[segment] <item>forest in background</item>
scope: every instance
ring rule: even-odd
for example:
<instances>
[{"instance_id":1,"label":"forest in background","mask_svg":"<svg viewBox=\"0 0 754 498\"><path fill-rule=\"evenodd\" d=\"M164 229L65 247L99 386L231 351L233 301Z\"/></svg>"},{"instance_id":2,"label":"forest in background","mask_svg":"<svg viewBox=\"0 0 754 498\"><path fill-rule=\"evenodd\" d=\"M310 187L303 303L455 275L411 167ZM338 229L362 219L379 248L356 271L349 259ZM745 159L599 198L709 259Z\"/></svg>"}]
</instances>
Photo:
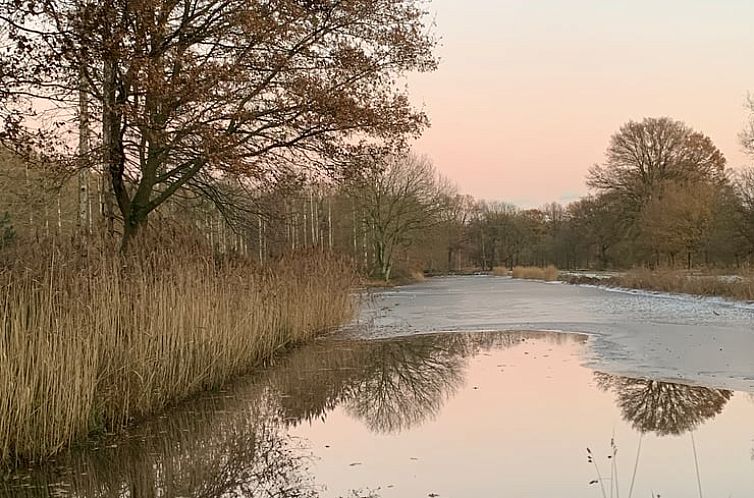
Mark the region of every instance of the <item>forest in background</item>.
<instances>
[{"instance_id":1,"label":"forest in background","mask_svg":"<svg viewBox=\"0 0 754 498\"><path fill-rule=\"evenodd\" d=\"M219 254L238 253L263 263L276 260L291 252L313 250L348 256L363 275L377 279L414 278L425 272L432 274L530 266L554 265L562 269L624 269L632 267L730 269L750 268L754 254L754 168L728 169L724 156L705 135L669 118L650 119L627 123L611 138L604 163L594 166L586 179L594 193L570 204L552 203L536 209L522 209L508 203L484 201L459 193L452 183L437 172L429 158L402 151L371 157L356 176L338 179L321 176L318 182L296 177L277 181L264 188L245 188L236 183L217 180L211 196L183 189L151 215L157 225L186 229L203 237ZM57 177L35 168L6 152L0 168L0 188L6 193L0 201L2 242L7 246L15 241L54 237L73 238L99 230L106 224L101 173L95 169L85 171L86 195L82 197L81 175ZM742 142L751 149L750 135L742 132Z\"/></svg>"}]
</instances>

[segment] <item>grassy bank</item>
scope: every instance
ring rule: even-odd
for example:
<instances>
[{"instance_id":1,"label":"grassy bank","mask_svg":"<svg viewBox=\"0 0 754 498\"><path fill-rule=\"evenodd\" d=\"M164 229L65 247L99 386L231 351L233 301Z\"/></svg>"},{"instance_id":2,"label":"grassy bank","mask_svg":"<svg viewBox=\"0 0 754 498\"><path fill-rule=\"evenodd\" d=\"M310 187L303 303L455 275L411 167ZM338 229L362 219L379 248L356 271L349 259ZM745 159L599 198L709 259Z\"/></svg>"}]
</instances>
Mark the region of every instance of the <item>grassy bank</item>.
<instances>
[{"instance_id":1,"label":"grassy bank","mask_svg":"<svg viewBox=\"0 0 754 498\"><path fill-rule=\"evenodd\" d=\"M545 267L515 266L511 273L512 277L518 279L528 279L550 281L554 281L558 279L559 273L558 269L552 265Z\"/></svg>"},{"instance_id":2,"label":"grassy bank","mask_svg":"<svg viewBox=\"0 0 754 498\"><path fill-rule=\"evenodd\" d=\"M212 388L268 359L275 351L335 327L351 317L354 308L350 292L354 277L347 264L320 255L298 256L261 269L244 259L216 259L202 245L183 242L178 250L144 253L129 259L101 256L106 251L39 247L21 256L7 258L0 273L0 464L41 460L94 431L115 431L134 420L163 410L167 405L202 390Z\"/></svg>"},{"instance_id":3,"label":"grassy bank","mask_svg":"<svg viewBox=\"0 0 754 498\"><path fill-rule=\"evenodd\" d=\"M703 296L717 296L740 300L754 301L754 279L751 275L731 276L690 274L684 271L653 271L645 269L639 270L633 270L606 280L606 284L621 287L665 292L682 293Z\"/></svg>"}]
</instances>

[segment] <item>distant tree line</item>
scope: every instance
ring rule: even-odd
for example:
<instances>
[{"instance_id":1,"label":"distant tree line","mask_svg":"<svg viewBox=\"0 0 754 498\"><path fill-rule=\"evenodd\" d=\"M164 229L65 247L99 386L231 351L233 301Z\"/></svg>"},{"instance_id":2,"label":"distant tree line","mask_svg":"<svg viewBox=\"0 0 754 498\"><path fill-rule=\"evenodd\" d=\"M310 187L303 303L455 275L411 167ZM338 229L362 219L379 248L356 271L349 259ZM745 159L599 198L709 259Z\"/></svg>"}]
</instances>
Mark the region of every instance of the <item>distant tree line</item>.
<instances>
[{"instance_id":1,"label":"distant tree line","mask_svg":"<svg viewBox=\"0 0 754 498\"><path fill-rule=\"evenodd\" d=\"M489 270L497 266L554 264L562 268L623 268L637 265L655 267L728 267L750 265L754 254L754 169L729 170L723 155L707 136L669 118L650 119L627 123L611 138L604 163L593 166L586 179L593 193L567 205L552 203L537 209L520 209L506 203L478 201L460 196L455 197L455 216L449 217L435 229L435 242L425 256L431 268L441 271L475 267ZM744 132L742 141L749 152L753 151L751 134Z\"/></svg>"},{"instance_id":2,"label":"distant tree line","mask_svg":"<svg viewBox=\"0 0 754 498\"><path fill-rule=\"evenodd\" d=\"M462 194L436 171L429 159L404 151L359 156L350 173L336 180L323 176L316 180L293 177L250 189L239 182L218 177L206 192L182 190L158 211L158 221L193 226L220 252L242 252L264 261L292 251L316 249L350 255L364 274L383 279L426 271L439 273L531 265L602 269L637 266L689 268L698 267L738 267L751 265L754 254L754 168L730 171L723 156L709 138L679 122L662 118L627 123L611 139L604 163L591 168L587 180L594 193L567 205L552 203L537 209L521 209L509 203L481 201ZM17 161L6 161L0 175L3 190L14 195L4 196L0 211L13 213L3 219L4 241L17 232L74 233L78 230L75 185L69 181L67 189L50 187L44 177ZM96 171L88 182L102 196Z\"/></svg>"},{"instance_id":3,"label":"distant tree line","mask_svg":"<svg viewBox=\"0 0 754 498\"><path fill-rule=\"evenodd\" d=\"M423 221L407 225L393 254L396 264L406 271L417 269L442 272L528 265L602 269L638 266L686 268L705 267L735 268L752 265L754 253L754 168L728 169L725 157L707 136L678 121L667 118L648 118L638 122L628 122L611 138L604 162L590 169L587 179L592 194L566 205L552 203L537 209L521 209L508 203L482 201L460 194L429 168L424 175L435 184L435 196L424 194L420 198L433 200L432 209L422 211L420 202L415 211ZM742 133L742 142L747 151L754 153L754 140L751 128ZM379 251L376 245L370 268L379 275ZM407 157L401 163L407 172L416 158ZM361 227L369 234L378 228L368 223ZM382 196L379 202L386 204L398 195ZM366 250L364 262L371 261ZM352 253L359 254L355 244Z\"/></svg>"}]
</instances>

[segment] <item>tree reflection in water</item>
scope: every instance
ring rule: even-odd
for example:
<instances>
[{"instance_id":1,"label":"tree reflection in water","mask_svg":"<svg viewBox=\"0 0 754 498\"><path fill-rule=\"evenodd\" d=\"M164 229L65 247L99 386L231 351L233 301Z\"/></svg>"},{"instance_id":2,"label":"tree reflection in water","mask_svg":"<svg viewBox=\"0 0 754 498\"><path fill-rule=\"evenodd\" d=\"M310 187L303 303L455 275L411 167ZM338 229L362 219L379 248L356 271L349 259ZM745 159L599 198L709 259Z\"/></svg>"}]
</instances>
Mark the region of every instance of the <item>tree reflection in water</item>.
<instances>
[{"instance_id":1,"label":"tree reflection in water","mask_svg":"<svg viewBox=\"0 0 754 498\"><path fill-rule=\"evenodd\" d=\"M585 341L585 336L545 332L513 332L502 334L493 332L469 334L433 334L416 336L406 340L374 341L370 343L370 352L365 358L362 378L345 404L349 413L363 421L372 431L380 433L394 433L413 428L435 418L446 400L451 397L464 382L464 374L469 358L493 349L504 349L520 344L524 340L538 338L557 343L568 341Z\"/></svg>"},{"instance_id":2,"label":"tree reflection in water","mask_svg":"<svg viewBox=\"0 0 754 498\"><path fill-rule=\"evenodd\" d=\"M728 390L686 385L647 379L621 377L597 372L595 378L598 386L605 391L612 391L616 396L616 400L624 419L632 424L635 429L642 433L653 432L660 436L677 435L694 430L710 419L721 413L725 405L734 393Z\"/></svg>"},{"instance_id":3,"label":"tree reflection in water","mask_svg":"<svg viewBox=\"0 0 754 498\"><path fill-rule=\"evenodd\" d=\"M379 341L369 348L371 353L365 358L363 374L346 403L348 412L361 420L374 432L391 433L409 429L435 417L444 403L463 383L463 372L468 351L468 336L458 335L428 335L401 341Z\"/></svg>"},{"instance_id":4,"label":"tree reflection in water","mask_svg":"<svg viewBox=\"0 0 754 498\"><path fill-rule=\"evenodd\" d=\"M145 423L124 437L86 451L74 451L60 457L55 465L40 468L0 484L0 497L38 497L47 496L99 498L112 497L145 498L167 497L224 498L259 496L304 498L317 496L313 480L307 472L308 457L297 442L286 435L274 418L272 399L259 390L250 399L255 402L241 409L233 397L219 394L195 400L163 417Z\"/></svg>"},{"instance_id":5,"label":"tree reflection in water","mask_svg":"<svg viewBox=\"0 0 754 498\"><path fill-rule=\"evenodd\" d=\"M491 349L502 349L516 345L527 339L542 339L556 343L586 339L560 333L515 333L436 334L381 341L342 341L324 340L295 350L279 359L273 366L220 392L208 394L186 402L165 415L141 424L123 437L72 451L46 466L0 478L0 497L150 498L179 496L200 498L275 497L305 498L318 496L320 491L308 467L311 457L303 443L287 435L289 426L324 417L339 404L375 432L395 432L414 427L434 418L448 398L462 385L468 358Z\"/></svg>"}]
</instances>

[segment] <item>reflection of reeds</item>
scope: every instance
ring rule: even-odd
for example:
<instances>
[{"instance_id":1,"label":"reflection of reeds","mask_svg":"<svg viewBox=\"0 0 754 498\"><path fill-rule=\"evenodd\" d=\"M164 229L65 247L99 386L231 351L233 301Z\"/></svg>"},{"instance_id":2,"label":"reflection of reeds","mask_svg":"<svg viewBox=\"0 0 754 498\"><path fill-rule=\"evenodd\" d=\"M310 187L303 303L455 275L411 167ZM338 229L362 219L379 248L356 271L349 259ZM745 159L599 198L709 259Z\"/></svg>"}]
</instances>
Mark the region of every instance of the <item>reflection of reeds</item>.
<instances>
[{"instance_id":1,"label":"reflection of reeds","mask_svg":"<svg viewBox=\"0 0 754 498\"><path fill-rule=\"evenodd\" d=\"M0 465L19 459L35 460L46 457L95 429L117 429L137 418L160 411L169 403L218 385L258 364L286 345L296 343L339 324L350 317L353 309L350 293L351 271L340 262L320 256L303 256L260 269L247 260L219 260L196 244L186 244L178 250L139 253L139 258L123 259L93 250L84 257L74 249L44 248L20 262L0 267L0 417Z\"/></svg>"},{"instance_id":2,"label":"reflection of reeds","mask_svg":"<svg viewBox=\"0 0 754 498\"><path fill-rule=\"evenodd\" d=\"M419 425L432 418L462 381L467 358L488 350L512 347L530 339L557 343L585 338L566 334L516 332L510 333L437 334L409 337L388 341L352 341L318 340L278 357L270 367L224 387L222 391L203 394L175 407L166 415L150 419L115 439L104 438L95 451L85 448L58 455L57 464L40 467L30 473L15 473L20 479L7 480L0 473L0 498L40 498L49 496L88 497L92 498L154 496L228 497L253 496L310 497L318 489L308 468L308 452L301 442L287 435L287 429L301 422L325 418L330 410L341 403L373 431L392 432ZM366 402L380 403L381 406L365 407ZM367 491L352 496L374 496Z\"/></svg>"},{"instance_id":3,"label":"reflection of reeds","mask_svg":"<svg viewBox=\"0 0 754 498\"><path fill-rule=\"evenodd\" d=\"M610 443L611 447L611 454L607 457L610 461L611 470L610 479L610 491L609 496L606 492L604 485L604 479L596 459L591 450L587 447L587 455L588 463L593 465L597 478L590 481L590 485L599 484L601 494L603 498L620 498L620 490L618 478L617 455L617 447L613 438ZM639 440L629 488L627 497L632 498L635 487L636 478L639 464L644 433L641 433ZM703 498L700 470L695 440L693 432L690 433L694 460L698 494L699 498ZM660 498L660 495L651 491L651 498Z\"/></svg>"},{"instance_id":4,"label":"reflection of reeds","mask_svg":"<svg viewBox=\"0 0 754 498\"><path fill-rule=\"evenodd\" d=\"M129 431L127 435L105 442L94 451L73 451L57 457L63 473L55 466L41 467L30 474L27 486L13 486L0 480L0 497L39 498L46 496L49 489L58 490L53 496L100 498L119 496L133 498L153 496L228 497L256 496L313 498L317 495L314 483L306 468L308 461L307 453L298 442L286 435L277 416L277 394L265 388L263 384L253 384L203 396L176 408L170 415L153 419Z\"/></svg>"},{"instance_id":5,"label":"reflection of reeds","mask_svg":"<svg viewBox=\"0 0 754 498\"><path fill-rule=\"evenodd\" d=\"M620 487L618 467L617 463L618 457L618 449L613 435L610 441L610 453L607 457L610 463L610 480L609 496L604 487L604 479L601 473L599 464L589 448L587 450L588 463L593 464L597 478L591 481L590 485L598 484L603 498L620 498ZM632 474L632 477L628 493L628 498L632 497L638 466L642 440L640 437L635 463Z\"/></svg>"},{"instance_id":6,"label":"reflection of reeds","mask_svg":"<svg viewBox=\"0 0 754 498\"><path fill-rule=\"evenodd\" d=\"M638 466L640 459L641 451L643 440L644 435L645 434L641 433L637 447L637 450L633 468L632 473L631 481L629 489L628 497L631 498L635 486L635 482L638 470Z\"/></svg>"}]
</instances>

